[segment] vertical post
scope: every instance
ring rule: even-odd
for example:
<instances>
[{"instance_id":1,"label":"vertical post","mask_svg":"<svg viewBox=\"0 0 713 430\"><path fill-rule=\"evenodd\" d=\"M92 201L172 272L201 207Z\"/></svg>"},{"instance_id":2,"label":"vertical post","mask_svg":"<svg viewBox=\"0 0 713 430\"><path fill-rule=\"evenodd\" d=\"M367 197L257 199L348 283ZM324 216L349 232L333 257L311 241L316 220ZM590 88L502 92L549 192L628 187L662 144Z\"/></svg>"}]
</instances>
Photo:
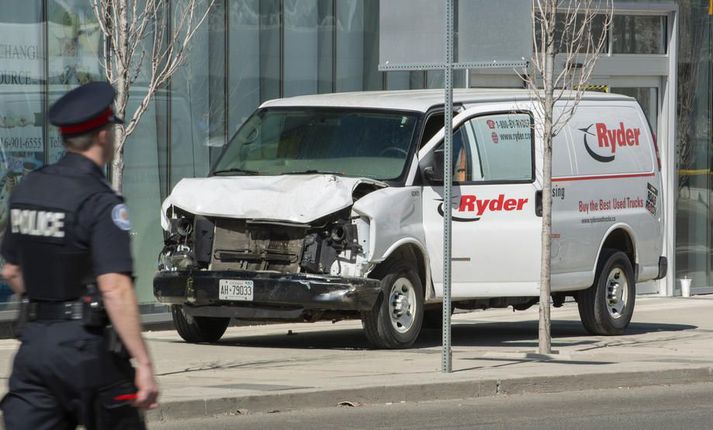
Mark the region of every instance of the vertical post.
<instances>
[{"instance_id":1,"label":"vertical post","mask_svg":"<svg viewBox=\"0 0 713 430\"><path fill-rule=\"evenodd\" d=\"M664 114L660 117L668 119L660 129L662 137L659 144L659 150L662 157L664 195L675 196L678 189L678 177L675 168L677 162L676 155L676 139L678 126L676 118L678 78L677 74L679 29L680 25L680 10L677 6L669 15L669 64L668 75L664 85ZM672 296L675 290L676 258L676 206L674 198L663 199L664 220L666 220L665 227L664 252L668 259L668 273L662 283L664 288L660 295Z\"/></svg>"},{"instance_id":2,"label":"vertical post","mask_svg":"<svg viewBox=\"0 0 713 430\"><path fill-rule=\"evenodd\" d=\"M443 207L444 238L443 243L443 301L442 352L442 373L450 373L452 369L451 330L451 249L452 185L452 148L453 86L452 75L454 58L453 57L453 0L445 0L445 74L444 79L445 95L444 128L445 134L444 138Z\"/></svg>"}]
</instances>

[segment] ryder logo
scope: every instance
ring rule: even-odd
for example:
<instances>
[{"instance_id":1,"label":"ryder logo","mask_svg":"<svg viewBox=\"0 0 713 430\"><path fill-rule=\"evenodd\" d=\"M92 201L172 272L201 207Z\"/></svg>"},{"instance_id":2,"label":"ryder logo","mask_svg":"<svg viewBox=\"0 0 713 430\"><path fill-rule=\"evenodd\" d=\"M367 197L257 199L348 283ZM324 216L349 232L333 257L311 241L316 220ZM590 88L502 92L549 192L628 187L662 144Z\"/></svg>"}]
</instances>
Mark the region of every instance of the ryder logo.
<instances>
[{"instance_id":1,"label":"ryder logo","mask_svg":"<svg viewBox=\"0 0 713 430\"><path fill-rule=\"evenodd\" d=\"M610 129L603 123L595 123L591 124L587 127L578 129L584 133L583 137L585 149L590 156L597 161L604 163L614 161L617 151L623 149L634 146L639 146L640 128L626 128L623 122L620 122L618 128ZM597 136L598 148L597 152L592 148L587 138L589 136ZM595 127L596 134L591 131L592 127ZM607 153L611 155L604 155L600 152Z\"/></svg>"},{"instance_id":2,"label":"ryder logo","mask_svg":"<svg viewBox=\"0 0 713 430\"><path fill-rule=\"evenodd\" d=\"M500 194L497 198L489 199L485 199L479 198L475 195L467 195L457 196L453 198L452 211L453 209L452 221L467 222L479 221L482 216L488 212L503 212L522 211L529 199L525 198L506 198L504 194ZM438 212L442 217L444 214L443 204L442 200L438 207Z\"/></svg>"}]
</instances>

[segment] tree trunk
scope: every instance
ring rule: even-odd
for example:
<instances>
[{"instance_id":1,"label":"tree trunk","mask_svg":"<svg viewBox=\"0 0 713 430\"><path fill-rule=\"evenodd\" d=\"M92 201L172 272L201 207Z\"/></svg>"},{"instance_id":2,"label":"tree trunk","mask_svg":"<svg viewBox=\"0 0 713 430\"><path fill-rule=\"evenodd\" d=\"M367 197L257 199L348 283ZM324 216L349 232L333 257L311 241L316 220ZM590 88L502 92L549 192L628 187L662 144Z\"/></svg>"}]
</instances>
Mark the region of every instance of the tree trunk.
<instances>
[{"instance_id":1,"label":"tree trunk","mask_svg":"<svg viewBox=\"0 0 713 430\"><path fill-rule=\"evenodd\" d=\"M538 350L539 354L548 354L552 353L551 344L551 321L550 314L551 308L550 304L551 294L551 214L552 201L551 188L552 164L552 144L554 97L554 59L555 55L553 35L546 35L545 62L543 81L544 92L543 121L543 179L541 255L540 294L538 342L539 346Z\"/></svg>"},{"instance_id":2,"label":"tree trunk","mask_svg":"<svg viewBox=\"0 0 713 430\"><path fill-rule=\"evenodd\" d=\"M117 65L115 72L117 77L116 88L117 94L115 102L115 115L126 120L126 110L128 102L130 81L129 72L129 33L128 4L128 0L115 0L114 7L118 8L119 26L117 46L118 51L113 63ZM112 185L117 192L121 193L123 186L123 173L124 163L123 156L126 137L123 127L119 126L115 133L114 146L114 159L112 165Z\"/></svg>"},{"instance_id":3,"label":"tree trunk","mask_svg":"<svg viewBox=\"0 0 713 430\"><path fill-rule=\"evenodd\" d=\"M114 150L113 159L111 167L111 180L113 188L118 192L121 193L123 188L123 172L124 168L123 151L123 142L126 138L123 128L118 127L115 134L114 141Z\"/></svg>"}]
</instances>

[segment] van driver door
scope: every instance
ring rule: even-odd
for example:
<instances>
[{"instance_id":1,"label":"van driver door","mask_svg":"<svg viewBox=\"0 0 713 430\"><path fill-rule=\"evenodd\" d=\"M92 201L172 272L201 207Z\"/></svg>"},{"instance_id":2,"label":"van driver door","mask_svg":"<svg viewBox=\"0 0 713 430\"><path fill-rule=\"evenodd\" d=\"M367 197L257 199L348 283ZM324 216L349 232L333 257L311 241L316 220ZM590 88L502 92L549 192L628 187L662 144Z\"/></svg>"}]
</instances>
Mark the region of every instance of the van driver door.
<instances>
[{"instance_id":1,"label":"van driver door","mask_svg":"<svg viewBox=\"0 0 713 430\"><path fill-rule=\"evenodd\" d=\"M541 218L537 212L538 199L535 169L535 140L532 114L510 105L494 110L491 104L487 110L482 107L470 108L455 117L452 161L453 191L450 205L443 201L443 182L425 180L423 191L423 215L425 234L436 295L443 297L443 215L445 210L452 210L452 297L457 298L520 296L539 296L539 285L541 245ZM419 156L421 172L431 164L443 147L443 130L421 149Z\"/></svg>"}]
</instances>

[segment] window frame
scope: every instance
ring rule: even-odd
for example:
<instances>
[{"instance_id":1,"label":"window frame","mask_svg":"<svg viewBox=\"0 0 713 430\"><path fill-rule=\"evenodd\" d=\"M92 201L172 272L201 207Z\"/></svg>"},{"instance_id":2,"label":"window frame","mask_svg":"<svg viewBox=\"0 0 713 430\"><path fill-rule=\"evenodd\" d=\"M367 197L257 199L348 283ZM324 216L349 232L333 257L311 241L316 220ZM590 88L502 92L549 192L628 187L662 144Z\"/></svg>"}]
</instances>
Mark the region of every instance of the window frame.
<instances>
[{"instance_id":1,"label":"window frame","mask_svg":"<svg viewBox=\"0 0 713 430\"><path fill-rule=\"evenodd\" d=\"M531 137L530 141L531 167L531 175L529 179L498 180L478 181L465 181L461 182L457 181L452 182L454 186L483 185L529 184L534 184L536 179L535 124L534 117L531 111L523 109L514 110L496 111L480 113L465 118L457 128L453 129L453 133L470 121L477 118L499 115L507 115L520 114L527 115L530 119ZM436 144L431 151L432 154L438 149L443 146L444 142L442 139L438 144ZM441 184L428 183L432 186Z\"/></svg>"},{"instance_id":2,"label":"window frame","mask_svg":"<svg viewBox=\"0 0 713 430\"><path fill-rule=\"evenodd\" d=\"M608 30L608 43L606 55L611 56L668 56L670 43L669 28L671 19L669 15L664 13L644 13L640 11L638 12L619 12L615 11L612 18L612 22ZM615 27L614 22L617 17L630 17L634 18L641 17L649 17L662 18L663 20L662 32L660 36L663 38L662 43L663 53L653 53L633 52L629 53L625 52L614 52L614 33Z\"/></svg>"}]
</instances>

